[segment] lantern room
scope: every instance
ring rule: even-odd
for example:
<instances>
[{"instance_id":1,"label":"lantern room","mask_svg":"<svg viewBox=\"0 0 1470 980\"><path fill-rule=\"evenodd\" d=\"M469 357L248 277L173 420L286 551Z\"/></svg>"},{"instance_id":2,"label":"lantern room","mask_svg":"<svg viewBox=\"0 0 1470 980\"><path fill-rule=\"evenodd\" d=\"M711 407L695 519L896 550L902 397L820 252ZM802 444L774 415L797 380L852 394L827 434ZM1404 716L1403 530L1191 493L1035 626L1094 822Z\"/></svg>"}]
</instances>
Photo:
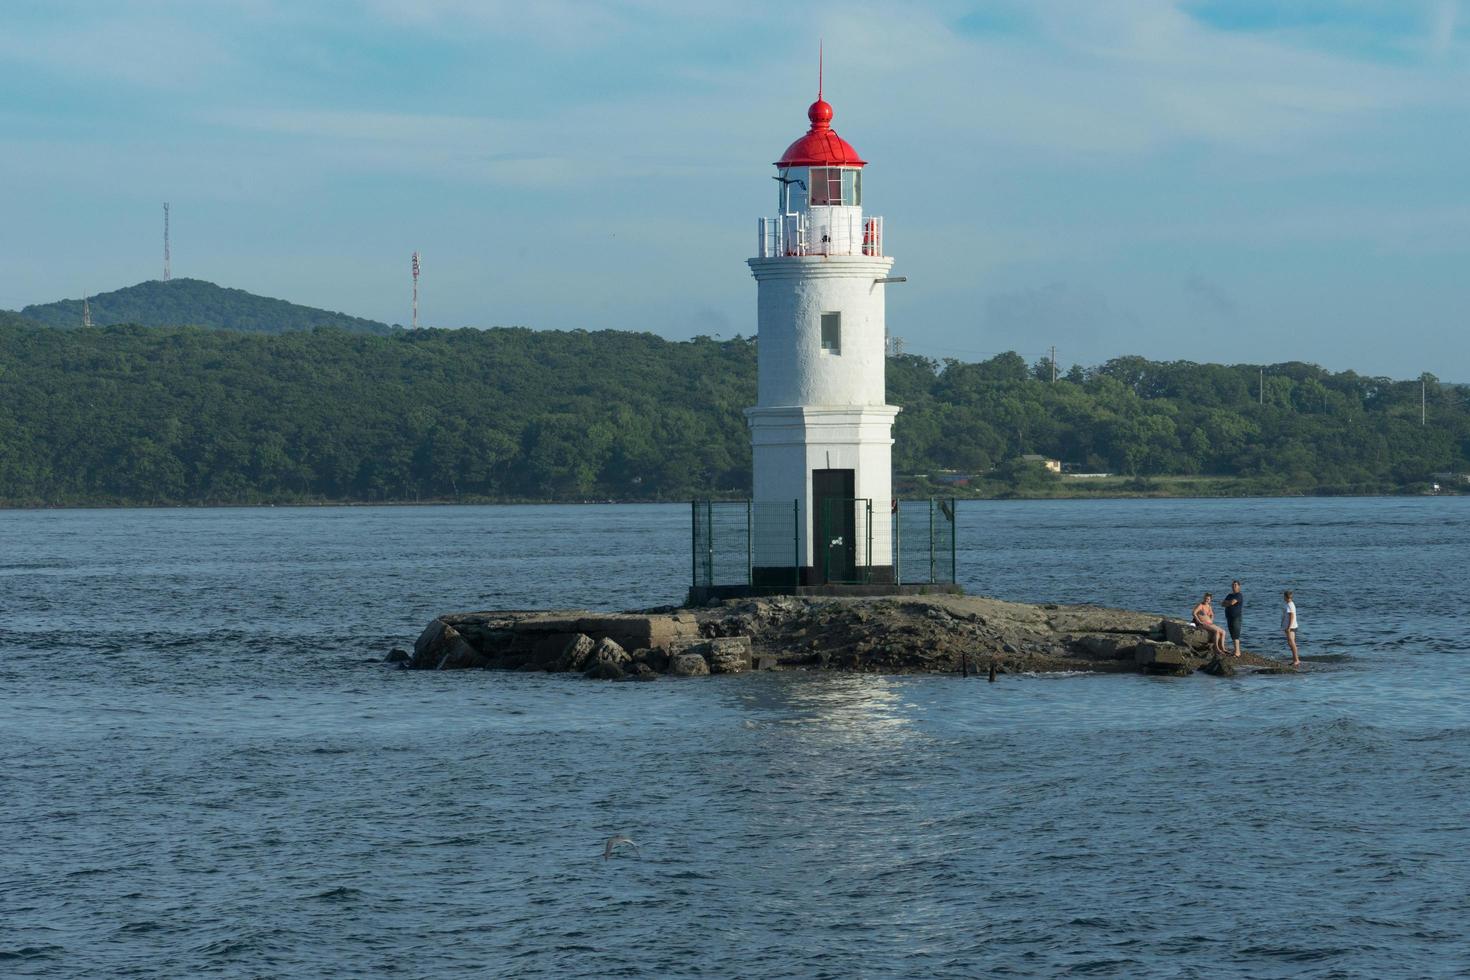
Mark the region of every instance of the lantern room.
<instances>
[{"instance_id":1,"label":"lantern room","mask_svg":"<svg viewBox=\"0 0 1470 980\"><path fill-rule=\"evenodd\" d=\"M813 255L882 255L882 219L862 217L862 170L866 164L857 151L831 128L834 108L819 95L808 111L810 130L790 145L776 163L778 188L777 219L761 219L759 257Z\"/></svg>"}]
</instances>

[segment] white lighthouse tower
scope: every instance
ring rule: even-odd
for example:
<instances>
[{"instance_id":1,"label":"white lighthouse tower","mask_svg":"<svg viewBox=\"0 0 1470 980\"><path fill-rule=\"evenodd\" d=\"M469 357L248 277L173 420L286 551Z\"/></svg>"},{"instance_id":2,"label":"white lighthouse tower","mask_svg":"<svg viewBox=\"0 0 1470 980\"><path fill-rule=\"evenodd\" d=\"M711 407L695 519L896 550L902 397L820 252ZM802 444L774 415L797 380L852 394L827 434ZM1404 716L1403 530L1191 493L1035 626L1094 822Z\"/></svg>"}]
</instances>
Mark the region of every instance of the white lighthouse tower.
<instances>
[{"instance_id":1,"label":"white lighthouse tower","mask_svg":"<svg viewBox=\"0 0 1470 980\"><path fill-rule=\"evenodd\" d=\"M794 548L800 585L858 583L879 585L893 582L891 432L899 408L885 403L885 290L893 260L883 252L883 219L862 214L864 159L830 127L834 108L822 98L820 82L818 97L808 110L810 130L790 145L776 163L779 198L777 217L760 219L758 256L747 261L758 284L758 404L746 412L752 436L754 501L795 511L795 533L786 540L757 538L754 544L752 585L790 583Z\"/></svg>"}]
</instances>

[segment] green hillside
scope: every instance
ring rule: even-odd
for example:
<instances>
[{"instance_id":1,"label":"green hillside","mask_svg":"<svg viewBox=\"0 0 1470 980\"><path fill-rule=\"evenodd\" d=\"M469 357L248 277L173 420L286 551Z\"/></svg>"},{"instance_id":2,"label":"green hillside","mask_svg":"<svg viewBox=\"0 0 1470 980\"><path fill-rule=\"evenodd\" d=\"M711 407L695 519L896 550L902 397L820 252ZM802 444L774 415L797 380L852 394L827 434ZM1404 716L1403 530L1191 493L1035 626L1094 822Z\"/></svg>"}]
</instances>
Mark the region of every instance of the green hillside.
<instances>
[{"instance_id":1,"label":"green hillside","mask_svg":"<svg viewBox=\"0 0 1470 980\"><path fill-rule=\"evenodd\" d=\"M386 334L392 329L384 323L299 305L196 279L181 278L168 281L154 280L87 298L94 325L135 324L152 327L171 326L192 326L270 334L334 327L357 333ZM26 306L20 316L50 327L77 328L83 324L83 303L81 299Z\"/></svg>"},{"instance_id":2,"label":"green hillside","mask_svg":"<svg viewBox=\"0 0 1470 980\"><path fill-rule=\"evenodd\" d=\"M35 321L27 319L12 311L0 310L0 327L15 327L28 326L33 327L38 325Z\"/></svg>"},{"instance_id":3,"label":"green hillside","mask_svg":"<svg viewBox=\"0 0 1470 980\"><path fill-rule=\"evenodd\" d=\"M748 493L750 449L743 409L755 401L756 345L752 339L669 341L650 334L516 329L396 331L381 337L330 329L275 336L194 328L117 327L64 330L0 323L0 504L289 502L293 501L683 499L696 495ZM936 362L910 355L888 361L889 399L904 408L895 425L894 467L921 491L968 474L974 493L1056 493L1057 480L1016 460L1030 452L1125 476L1144 491L1161 475L1224 480L1220 492L1383 492L1423 487L1436 471L1470 471L1470 390L1426 379L1428 425L1420 425L1420 383L1332 372L1300 362L1266 367L1263 392L1257 368L1121 358L1050 381L1050 370L1008 353L980 363Z\"/></svg>"}]
</instances>

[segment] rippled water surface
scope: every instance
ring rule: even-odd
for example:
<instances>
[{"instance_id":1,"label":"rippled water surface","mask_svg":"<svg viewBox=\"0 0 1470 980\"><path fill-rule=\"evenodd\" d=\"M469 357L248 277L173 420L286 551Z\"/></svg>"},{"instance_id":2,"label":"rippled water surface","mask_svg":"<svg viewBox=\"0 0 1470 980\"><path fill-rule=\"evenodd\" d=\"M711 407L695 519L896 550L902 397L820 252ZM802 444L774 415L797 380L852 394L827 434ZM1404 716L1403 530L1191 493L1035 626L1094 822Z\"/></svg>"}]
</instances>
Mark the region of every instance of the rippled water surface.
<instances>
[{"instance_id":1,"label":"rippled water surface","mask_svg":"<svg viewBox=\"0 0 1470 980\"><path fill-rule=\"evenodd\" d=\"M1296 588L1309 671L1305 676L1163 679L1124 676L975 680L784 673L627 685L518 674L401 672L380 663L439 611L555 605L624 608L678 601L686 585L688 508L672 506L0 512L0 976L1253 976L1445 976L1470 973L1470 686L1465 677L1461 572L1470 549L1470 499L1408 499L963 503L960 576L972 591L1026 600L1089 601L1184 615L1200 592L1246 581L1247 647L1286 656L1275 630L1279 589ZM643 851L603 862L602 840L625 832Z\"/></svg>"}]
</instances>

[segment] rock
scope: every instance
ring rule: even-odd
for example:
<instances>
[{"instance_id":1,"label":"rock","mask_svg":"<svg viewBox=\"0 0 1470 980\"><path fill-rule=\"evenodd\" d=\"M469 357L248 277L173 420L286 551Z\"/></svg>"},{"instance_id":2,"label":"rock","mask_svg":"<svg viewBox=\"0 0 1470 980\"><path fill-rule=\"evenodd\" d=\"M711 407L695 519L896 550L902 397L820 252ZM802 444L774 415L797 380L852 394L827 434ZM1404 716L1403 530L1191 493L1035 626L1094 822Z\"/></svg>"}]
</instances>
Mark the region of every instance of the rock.
<instances>
[{"instance_id":1,"label":"rock","mask_svg":"<svg viewBox=\"0 0 1470 980\"><path fill-rule=\"evenodd\" d=\"M384 659L384 662L391 663L406 663L411 659L408 652L398 648L393 648Z\"/></svg>"},{"instance_id":2,"label":"rock","mask_svg":"<svg viewBox=\"0 0 1470 980\"><path fill-rule=\"evenodd\" d=\"M466 641L456 628L441 618L432 621L415 642L413 655L407 661L409 668L431 670L480 668L488 666L489 660Z\"/></svg>"},{"instance_id":3,"label":"rock","mask_svg":"<svg viewBox=\"0 0 1470 980\"><path fill-rule=\"evenodd\" d=\"M1092 656L1103 659L1123 659L1132 657L1139 639L1137 635L1113 634L1111 635L1089 635L1078 637L1072 640L1072 645Z\"/></svg>"},{"instance_id":4,"label":"rock","mask_svg":"<svg viewBox=\"0 0 1470 980\"><path fill-rule=\"evenodd\" d=\"M1059 632L1086 633L1110 633L1147 635L1159 625L1159 617L1155 615L1095 606L1069 606L1047 605L1038 608L1045 611L1045 619L1052 629Z\"/></svg>"},{"instance_id":5,"label":"rock","mask_svg":"<svg viewBox=\"0 0 1470 980\"><path fill-rule=\"evenodd\" d=\"M675 643L672 652L673 659L688 655L697 655L705 659L714 673L736 673L750 669L753 660L750 636L721 636L702 641L682 640Z\"/></svg>"},{"instance_id":6,"label":"rock","mask_svg":"<svg viewBox=\"0 0 1470 980\"><path fill-rule=\"evenodd\" d=\"M443 653L434 669L441 670L468 669L482 668L488 666L488 660L464 640L455 628L446 624L440 636L440 641L434 649Z\"/></svg>"},{"instance_id":7,"label":"rock","mask_svg":"<svg viewBox=\"0 0 1470 980\"><path fill-rule=\"evenodd\" d=\"M588 663L612 663L620 667L631 662L631 656L616 642L607 636L598 641L589 659Z\"/></svg>"},{"instance_id":8,"label":"rock","mask_svg":"<svg viewBox=\"0 0 1470 980\"><path fill-rule=\"evenodd\" d=\"M476 619L511 633L514 639L508 645L529 649L544 637L558 634L569 635L584 634L595 639L609 637L625 649L666 647L674 640L699 634L699 625L693 613L613 613L591 614L584 611L564 610L558 611L464 614L457 618Z\"/></svg>"},{"instance_id":9,"label":"rock","mask_svg":"<svg viewBox=\"0 0 1470 980\"><path fill-rule=\"evenodd\" d=\"M669 666L669 654L665 651L657 648L651 649L643 648L634 651L631 657L633 663L647 665L654 673L661 673L667 671Z\"/></svg>"},{"instance_id":10,"label":"rock","mask_svg":"<svg viewBox=\"0 0 1470 980\"><path fill-rule=\"evenodd\" d=\"M448 625L443 618L436 618L429 623L414 643L414 657L418 658L426 655L433 646L438 643L443 631Z\"/></svg>"},{"instance_id":11,"label":"rock","mask_svg":"<svg viewBox=\"0 0 1470 980\"><path fill-rule=\"evenodd\" d=\"M523 611L506 610L447 614L430 623L409 654L409 665L425 669L486 666L502 669L587 671L606 662L630 679L670 672L680 677L805 665L836 670L891 673L935 673L967 668L987 672L992 661L1000 671L1120 671L1136 665L1152 673L1197 670L1212 660L1203 631L1188 630L1177 618L1100 607L1011 603L986 596L851 598L785 596L728 600L711 609L653 609L633 614L579 610ZM1240 672L1263 666L1261 659L1248 656L1223 665Z\"/></svg>"},{"instance_id":12,"label":"rock","mask_svg":"<svg viewBox=\"0 0 1470 980\"><path fill-rule=\"evenodd\" d=\"M549 645L559 645L562 649L547 669L563 671L583 671L590 665L598 645L593 639L585 634L557 634L545 641Z\"/></svg>"},{"instance_id":13,"label":"rock","mask_svg":"<svg viewBox=\"0 0 1470 980\"><path fill-rule=\"evenodd\" d=\"M588 679L605 680L620 680L626 675L618 663L607 660L597 660L592 663L591 667L584 672L583 676Z\"/></svg>"},{"instance_id":14,"label":"rock","mask_svg":"<svg viewBox=\"0 0 1470 980\"><path fill-rule=\"evenodd\" d=\"M713 673L738 673L750 669L752 662L751 640L748 636L716 638L707 643L708 650L703 652Z\"/></svg>"},{"instance_id":15,"label":"rock","mask_svg":"<svg viewBox=\"0 0 1470 980\"><path fill-rule=\"evenodd\" d=\"M1227 677L1233 677L1236 673L1234 666L1220 657L1216 656L1203 666L1198 669L1203 672L1212 676Z\"/></svg>"},{"instance_id":16,"label":"rock","mask_svg":"<svg viewBox=\"0 0 1470 980\"><path fill-rule=\"evenodd\" d=\"M653 681L658 679L659 674L646 663L635 662L628 664L628 669L624 671L623 676L615 679L619 681Z\"/></svg>"},{"instance_id":17,"label":"rock","mask_svg":"<svg viewBox=\"0 0 1470 980\"><path fill-rule=\"evenodd\" d=\"M1178 667L1185 666L1191 658L1191 650L1172 643L1144 640L1137 644L1134 651L1135 662L1142 666L1157 666Z\"/></svg>"},{"instance_id":18,"label":"rock","mask_svg":"<svg viewBox=\"0 0 1470 980\"><path fill-rule=\"evenodd\" d=\"M1170 643L1199 650L1208 649L1211 645L1211 640L1207 631L1194 627L1181 621L1165 620L1163 624L1165 640Z\"/></svg>"},{"instance_id":19,"label":"rock","mask_svg":"<svg viewBox=\"0 0 1470 980\"><path fill-rule=\"evenodd\" d=\"M697 653L680 653L671 658L669 670L670 675L690 677L695 676L706 676L710 674L710 667L704 656Z\"/></svg>"}]
</instances>

